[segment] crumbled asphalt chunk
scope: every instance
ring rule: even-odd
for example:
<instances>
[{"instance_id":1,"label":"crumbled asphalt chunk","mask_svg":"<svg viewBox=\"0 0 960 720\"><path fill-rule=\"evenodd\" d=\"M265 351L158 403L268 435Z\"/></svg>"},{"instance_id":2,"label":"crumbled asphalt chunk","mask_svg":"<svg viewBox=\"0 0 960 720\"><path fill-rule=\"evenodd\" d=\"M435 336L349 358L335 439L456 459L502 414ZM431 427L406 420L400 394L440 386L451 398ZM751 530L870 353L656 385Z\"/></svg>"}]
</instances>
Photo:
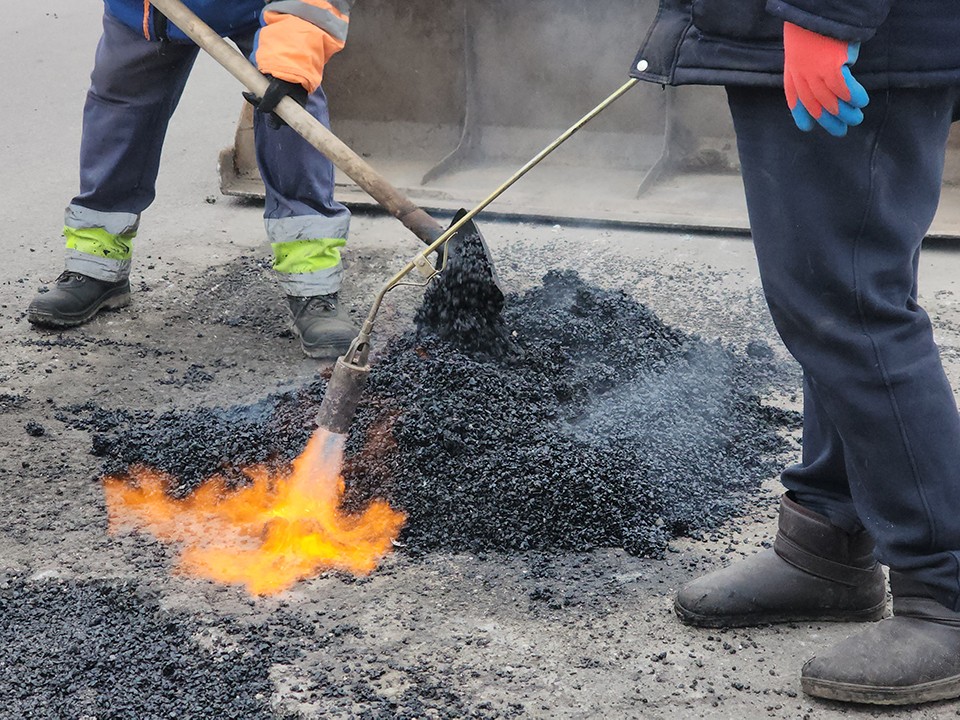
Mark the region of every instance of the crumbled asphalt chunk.
<instances>
[{"instance_id":1,"label":"crumbled asphalt chunk","mask_svg":"<svg viewBox=\"0 0 960 720\"><path fill-rule=\"evenodd\" d=\"M3 412L21 407L26 404L27 398L22 395L11 393L0 393L0 412Z\"/></svg>"},{"instance_id":2,"label":"crumbled asphalt chunk","mask_svg":"<svg viewBox=\"0 0 960 720\"><path fill-rule=\"evenodd\" d=\"M423 326L388 342L378 358L349 438L345 470L348 508L361 508L371 497L386 497L410 518L401 538L410 553L431 550L583 550L612 545L643 556L661 556L670 537L711 529L741 509L763 480L777 473L783 425L796 422L795 415L763 406L758 395L774 369L770 360L732 350L666 326L653 312L624 293L588 286L574 272L551 272L540 287L508 298L501 319L516 351L499 358L470 353ZM144 463L173 474L172 495L185 496L210 474L223 474L229 482L244 482L240 464L289 461L305 447L325 385L321 379L305 387L270 397L254 405L134 416L83 405L64 415L94 432L93 453L103 456L105 473L122 473L131 463Z\"/></svg>"},{"instance_id":3,"label":"crumbled asphalt chunk","mask_svg":"<svg viewBox=\"0 0 960 720\"><path fill-rule=\"evenodd\" d=\"M267 705L273 688L269 673L276 659L264 651L264 633L244 626L242 645L200 645L196 634L204 628L194 619L161 609L157 598L132 586L106 581L30 580L7 577L0 584L0 701L3 717L45 719L50 718L155 719L177 717L234 718L240 720L277 717Z\"/></svg>"},{"instance_id":4,"label":"crumbled asphalt chunk","mask_svg":"<svg viewBox=\"0 0 960 720\"><path fill-rule=\"evenodd\" d=\"M203 365L192 364L183 372L181 377L176 377L176 370L172 369L168 370L169 378L158 381L162 385L170 385L180 387L188 386L211 382L214 380L214 376L205 370Z\"/></svg>"},{"instance_id":5,"label":"crumbled asphalt chunk","mask_svg":"<svg viewBox=\"0 0 960 720\"><path fill-rule=\"evenodd\" d=\"M34 421L30 421L25 424L25 431L29 436L38 437L45 435L46 431L43 425Z\"/></svg>"},{"instance_id":6,"label":"crumbled asphalt chunk","mask_svg":"<svg viewBox=\"0 0 960 720\"><path fill-rule=\"evenodd\" d=\"M754 340L748 343L746 349L746 353L751 357L759 359L770 359L774 357L774 353L771 347L766 342Z\"/></svg>"}]
</instances>

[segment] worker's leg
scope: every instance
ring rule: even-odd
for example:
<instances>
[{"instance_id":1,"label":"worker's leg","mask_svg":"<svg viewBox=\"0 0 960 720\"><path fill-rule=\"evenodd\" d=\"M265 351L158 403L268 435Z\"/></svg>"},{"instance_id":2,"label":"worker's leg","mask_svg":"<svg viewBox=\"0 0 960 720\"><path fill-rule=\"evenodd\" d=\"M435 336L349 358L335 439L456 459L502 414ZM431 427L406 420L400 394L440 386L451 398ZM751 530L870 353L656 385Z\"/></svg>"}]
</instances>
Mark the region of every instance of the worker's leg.
<instances>
[{"instance_id":1,"label":"worker's leg","mask_svg":"<svg viewBox=\"0 0 960 720\"><path fill-rule=\"evenodd\" d=\"M345 351L356 334L356 328L339 317L337 294L341 285L343 272L340 250L346 243L351 219L350 211L334 199L334 165L289 126L272 127L262 113L254 113L254 127L257 160L266 191L264 214L267 235L274 253L274 268L283 291L288 297L294 321L293 329L300 339L304 352L312 357L336 357ZM329 113L324 92L321 87L308 97L305 110L329 128ZM252 35L234 38L241 50L249 55L252 48Z\"/></svg>"},{"instance_id":2,"label":"worker's leg","mask_svg":"<svg viewBox=\"0 0 960 720\"><path fill-rule=\"evenodd\" d=\"M916 302L916 254L937 208L946 143L957 93L944 90L904 90L874 93L864 124L838 140L821 132L799 133L793 125L777 90L730 90L753 232L764 289L775 323L789 350L803 366L820 425L828 429L810 437L830 460L789 477L795 493L820 495L830 517L831 494L842 507L848 489L860 520L876 540L879 560L938 589L944 603L956 610L960 599L960 417L940 360L928 316ZM839 476L837 437L841 438L846 477Z\"/></svg>"},{"instance_id":3,"label":"worker's leg","mask_svg":"<svg viewBox=\"0 0 960 720\"><path fill-rule=\"evenodd\" d=\"M138 227L140 213L153 202L162 146L169 120L178 102L198 51L195 46L150 42L106 14L84 112L80 157L80 192L72 201L66 212L67 269L101 280L113 282L125 279L129 273L132 241Z\"/></svg>"},{"instance_id":4,"label":"worker's leg","mask_svg":"<svg viewBox=\"0 0 960 720\"><path fill-rule=\"evenodd\" d=\"M133 243L141 213L153 200L164 135L198 51L195 46L152 43L106 14L84 110L80 158L80 192L66 209L64 234L66 238L65 271L50 291L37 296L31 303L26 317L34 324L58 327L80 325L95 316L101 309L122 307L129 302L129 274Z\"/></svg>"},{"instance_id":5,"label":"worker's leg","mask_svg":"<svg viewBox=\"0 0 960 720\"><path fill-rule=\"evenodd\" d=\"M947 138L960 93L952 89L905 89L874 92L863 123L843 138L797 132L777 90L731 89L729 95L736 128L751 221L764 289L775 323L787 347L803 366L814 413L805 426L813 445L800 470L785 475L795 498L818 506L837 525L849 520L849 506L876 542L876 554L900 580L894 587L895 616L829 652L804 670L804 688L812 694L875 703L881 688L896 683L895 702L917 702L932 699L926 683L936 681L940 698L960 695L960 512L960 417L936 347L929 318L916 301L918 251L937 207ZM947 647L951 663L935 651Z\"/></svg>"},{"instance_id":6,"label":"worker's leg","mask_svg":"<svg viewBox=\"0 0 960 720\"><path fill-rule=\"evenodd\" d=\"M851 498L847 480L846 461L843 444L837 429L825 411L813 382L804 376L803 389L803 441L801 462L784 470L781 478L784 485L800 505L827 517L834 524L850 532L857 532L862 526Z\"/></svg>"},{"instance_id":7,"label":"worker's leg","mask_svg":"<svg viewBox=\"0 0 960 720\"><path fill-rule=\"evenodd\" d=\"M339 290L342 279L340 248L346 244L350 222L350 212L334 198L334 167L330 161L287 126L272 128L262 114L255 114L255 132L258 163L266 190L264 214L267 234L273 248L278 279L287 295L310 296L331 294ZM306 109L325 125L329 126L327 103L323 90L319 89L308 98Z\"/></svg>"}]
</instances>

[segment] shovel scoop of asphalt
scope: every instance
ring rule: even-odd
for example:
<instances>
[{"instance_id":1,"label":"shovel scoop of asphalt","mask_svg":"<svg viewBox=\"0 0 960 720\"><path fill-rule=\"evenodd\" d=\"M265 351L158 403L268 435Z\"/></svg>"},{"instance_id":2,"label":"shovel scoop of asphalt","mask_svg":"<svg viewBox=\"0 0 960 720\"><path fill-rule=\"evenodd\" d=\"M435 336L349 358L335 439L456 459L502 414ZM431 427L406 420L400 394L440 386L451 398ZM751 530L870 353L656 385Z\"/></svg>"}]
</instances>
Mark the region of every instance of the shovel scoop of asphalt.
<instances>
[{"instance_id":1,"label":"shovel scoop of asphalt","mask_svg":"<svg viewBox=\"0 0 960 720\"><path fill-rule=\"evenodd\" d=\"M422 304L415 317L415 322L419 331L432 333L471 356L497 359L508 353L511 347L510 337L503 320L504 297L488 247L476 224L471 219L460 228L447 244L445 265L439 275L427 288ZM454 219L454 225L465 215L462 209Z\"/></svg>"},{"instance_id":2,"label":"shovel scoop of asphalt","mask_svg":"<svg viewBox=\"0 0 960 720\"><path fill-rule=\"evenodd\" d=\"M415 318L419 333L431 333L468 355L482 359L503 357L511 350L511 342L502 315L504 296L485 242L477 226L470 219L447 242L441 256L442 270L428 287L422 305ZM336 364L316 418L317 427L336 435L346 435L353 420L370 372L369 365L341 357ZM461 209L452 223L457 224L467 212Z\"/></svg>"}]
</instances>

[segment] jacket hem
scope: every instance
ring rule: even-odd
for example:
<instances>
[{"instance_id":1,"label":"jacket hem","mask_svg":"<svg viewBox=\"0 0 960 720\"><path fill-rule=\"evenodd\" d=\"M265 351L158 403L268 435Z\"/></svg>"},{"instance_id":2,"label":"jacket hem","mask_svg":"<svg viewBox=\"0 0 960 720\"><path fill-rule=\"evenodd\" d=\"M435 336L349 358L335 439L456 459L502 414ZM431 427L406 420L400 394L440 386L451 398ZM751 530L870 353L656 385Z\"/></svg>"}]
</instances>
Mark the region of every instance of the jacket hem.
<instances>
[{"instance_id":1,"label":"jacket hem","mask_svg":"<svg viewBox=\"0 0 960 720\"><path fill-rule=\"evenodd\" d=\"M631 76L646 82L672 86L691 85L722 86L783 87L783 75L778 72L749 71L717 68L690 68L680 67L675 69L672 79L658 74L646 72L633 72ZM956 68L933 71L920 71L857 73L854 67L854 76L868 91L883 90L891 88L925 88L960 86L960 68Z\"/></svg>"}]
</instances>

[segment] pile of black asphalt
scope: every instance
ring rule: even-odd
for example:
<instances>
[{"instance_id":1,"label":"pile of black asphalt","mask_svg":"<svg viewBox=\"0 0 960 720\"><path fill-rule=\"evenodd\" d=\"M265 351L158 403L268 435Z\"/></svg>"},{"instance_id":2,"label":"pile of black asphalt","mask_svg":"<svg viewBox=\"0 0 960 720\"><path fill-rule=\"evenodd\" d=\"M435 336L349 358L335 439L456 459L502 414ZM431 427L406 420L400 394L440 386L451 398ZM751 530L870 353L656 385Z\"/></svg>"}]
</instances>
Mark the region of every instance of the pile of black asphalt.
<instances>
[{"instance_id":1,"label":"pile of black asphalt","mask_svg":"<svg viewBox=\"0 0 960 720\"><path fill-rule=\"evenodd\" d=\"M274 687L269 674L272 664L282 660L281 654L249 653L244 646L212 640L203 643L204 625L188 617L161 609L156 596L123 582L7 577L0 581L0 695L3 718L66 718L275 718L268 704ZM270 647L264 629L233 627L253 647ZM220 623L216 637L222 637L232 629Z\"/></svg>"},{"instance_id":2,"label":"pile of black asphalt","mask_svg":"<svg viewBox=\"0 0 960 720\"><path fill-rule=\"evenodd\" d=\"M413 549L500 550L585 549L613 545L639 555L659 557L672 537L713 528L739 511L761 482L777 473L784 424L797 419L760 403L761 388L771 376L770 354L754 347L740 355L721 345L688 335L664 324L651 310L624 293L586 285L574 271L547 273L541 286L509 298L501 310L474 302L465 316L456 285L436 284L426 296L416 331L391 340L375 369L352 436L346 473L352 501L359 506L370 496L385 496L410 516L405 539Z\"/></svg>"},{"instance_id":3,"label":"pile of black asphalt","mask_svg":"<svg viewBox=\"0 0 960 720\"><path fill-rule=\"evenodd\" d=\"M453 671L426 669L362 648L364 633L350 611L305 613L272 607L267 623L261 614L239 616L221 609L215 612L164 609L165 593L127 580L100 580L12 575L0 578L0 717L35 720L96 719L109 720L163 720L174 718L233 720L295 720L315 716L275 705L277 679L301 663L288 694L309 706L323 705L323 717L414 720L425 717L462 718L514 717L520 714L472 707L459 695ZM403 673L408 684L402 692L390 691L379 680L390 671ZM312 654L310 663L302 663L304 649Z\"/></svg>"},{"instance_id":4,"label":"pile of black asphalt","mask_svg":"<svg viewBox=\"0 0 960 720\"><path fill-rule=\"evenodd\" d=\"M776 475L785 449L783 427L797 423L797 415L764 405L761 399L777 371L771 351L760 342L736 349L673 329L628 294L587 285L574 271L548 273L538 287L506 297L474 295L476 302L464 303L462 290L440 281L427 294L415 328L386 342L379 351L347 445L345 507L357 510L373 497L385 498L409 517L401 538L407 552L565 550L618 547L640 556L659 557L673 536L702 534L742 511L764 480ZM320 380L251 405L155 413L103 409L93 404L63 409L61 419L92 432L91 452L102 457L104 474L124 474L131 464L145 464L171 474L170 494L183 497L214 473L237 485L245 482L242 465L289 462L305 447L326 383Z\"/></svg>"}]
</instances>

